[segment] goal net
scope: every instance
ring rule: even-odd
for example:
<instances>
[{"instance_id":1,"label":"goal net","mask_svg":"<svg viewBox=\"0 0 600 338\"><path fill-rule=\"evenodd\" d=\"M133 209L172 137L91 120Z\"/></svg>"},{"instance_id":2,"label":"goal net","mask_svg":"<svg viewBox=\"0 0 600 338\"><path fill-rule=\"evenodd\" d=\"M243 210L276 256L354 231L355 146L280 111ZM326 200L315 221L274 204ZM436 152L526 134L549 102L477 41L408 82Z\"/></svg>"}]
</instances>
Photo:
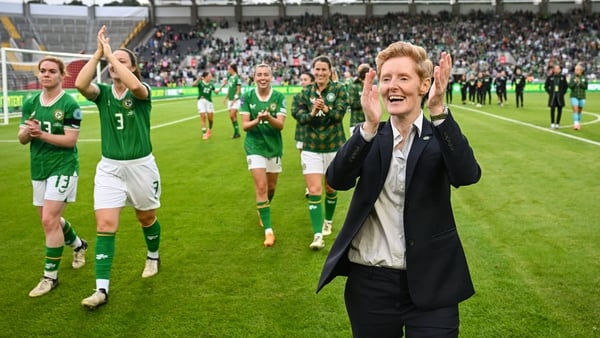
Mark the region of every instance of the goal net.
<instances>
[{"instance_id":1,"label":"goal net","mask_svg":"<svg viewBox=\"0 0 600 338\"><path fill-rule=\"evenodd\" d=\"M60 58L65 64L67 75L63 82L63 87L67 93L71 95L82 105L90 103L82 97L75 88L75 80L80 70L93 55L66 53L10 48L1 48L1 76L2 83L1 87L3 112L2 110L2 124L8 124L10 118L16 118L21 116L21 108L25 99L41 89L37 76L37 65L39 61L46 56L52 56ZM99 62L96 72L98 81L100 79L101 69Z\"/></svg>"}]
</instances>

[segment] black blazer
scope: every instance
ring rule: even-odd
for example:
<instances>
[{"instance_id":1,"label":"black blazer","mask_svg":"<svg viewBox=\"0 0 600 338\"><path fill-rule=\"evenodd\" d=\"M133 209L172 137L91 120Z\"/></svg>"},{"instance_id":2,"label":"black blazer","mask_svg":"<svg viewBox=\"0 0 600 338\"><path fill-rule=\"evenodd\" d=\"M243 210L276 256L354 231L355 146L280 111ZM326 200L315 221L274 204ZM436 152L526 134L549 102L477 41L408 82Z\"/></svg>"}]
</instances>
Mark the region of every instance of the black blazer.
<instances>
[{"instance_id":1,"label":"black blazer","mask_svg":"<svg viewBox=\"0 0 600 338\"><path fill-rule=\"evenodd\" d=\"M480 180L481 170L467 141L451 114L437 127L424 118L421 135L415 136L407 161L404 211L404 225L406 244L406 258L408 283L412 300L419 308L426 309L453 305L475 294L463 249L457 231L451 205L451 185L455 187L472 184ZM317 292L338 275L347 276L349 269L348 251L352 240L371 211L384 185L392 157L393 139L391 121L381 122L376 137L370 142L366 142L358 129L338 151L326 173L327 183L337 190L348 190L356 186L346 219L327 257L317 288Z\"/></svg>"},{"instance_id":2,"label":"black blazer","mask_svg":"<svg viewBox=\"0 0 600 338\"><path fill-rule=\"evenodd\" d=\"M564 96L568 89L568 84L565 75L559 74L557 75L553 74L548 76L544 84L544 88L548 95L548 107L563 107L565 104ZM558 88L555 88L555 84L558 84Z\"/></svg>"}]
</instances>

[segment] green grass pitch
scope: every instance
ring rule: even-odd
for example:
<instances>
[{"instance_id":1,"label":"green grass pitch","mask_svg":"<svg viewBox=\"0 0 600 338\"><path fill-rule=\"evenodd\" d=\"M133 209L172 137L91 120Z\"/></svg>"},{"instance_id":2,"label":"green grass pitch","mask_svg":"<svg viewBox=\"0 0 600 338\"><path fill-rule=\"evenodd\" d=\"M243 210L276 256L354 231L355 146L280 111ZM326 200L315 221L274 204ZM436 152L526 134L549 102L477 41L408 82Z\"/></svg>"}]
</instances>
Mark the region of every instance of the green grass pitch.
<instances>
[{"instance_id":1,"label":"green grass pitch","mask_svg":"<svg viewBox=\"0 0 600 338\"><path fill-rule=\"evenodd\" d=\"M150 279L140 278L145 258L145 244L131 208L124 209L117 238L109 304L94 311L86 311L79 303L94 290L93 246L96 238L92 196L95 166L100 157L98 116L91 110L85 113L79 143L81 167L77 202L68 206L65 214L82 237L91 241L86 266L79 270L70 269L71 253L67 248L59 273L61 285L48 295L32 300L27 295L42 275L45 237L31 200L28 147L17 143L18 119L12 118L8 126L0 126L0 216L2 228L0 238L0 337L46 336L51 337L350 337L351 333L343 301L344 278L338 278L318 295L314 292L324 259L344 219L352 191L340 193L334 221L334 234L326 239L326 249L316 253L307 248L312 238L298 153L293 140L295 121L289 113L285 123L283 169L272 205L272 216L277 242L273 248L262 248L263 234L256 215L253 184L245 162L243 139L231 140L232 128L221 97L217 97L213 138L203 142L194 98L153 102L152 140L163 183L162 206L158 213L163 229L160 274ZM589 93L580 132L570 129L570 106L565 107L560 130L551 132L545 94L525 94L525 108L515 109L513 94L506 106L486 105L480 108L460 104L456 94L450 108L474 149L483 171L480 183L452 191L455 214L477 292L475 296L461 304L461 337L600 337L600 93Z\"/></svg>"}]
</instances>

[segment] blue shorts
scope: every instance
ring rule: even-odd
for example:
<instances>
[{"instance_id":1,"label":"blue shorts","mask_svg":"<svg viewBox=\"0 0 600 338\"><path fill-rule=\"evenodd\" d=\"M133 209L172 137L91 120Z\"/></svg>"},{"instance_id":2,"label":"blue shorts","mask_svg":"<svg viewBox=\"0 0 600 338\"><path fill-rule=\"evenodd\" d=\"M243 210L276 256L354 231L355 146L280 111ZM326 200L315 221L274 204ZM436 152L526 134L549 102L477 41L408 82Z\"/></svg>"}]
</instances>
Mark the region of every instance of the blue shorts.
<instances>
[{"instance_id":1,"label":"blue shorts","mask_svg":"<svg viewBox=\"0 0 600 338\"><path fill-rule=\"evenodd\" d=\"M570 100L572 106L577 106L583 108L585 106L586 100L587 99L580 99L573 97L571 97Z\"/></svg>"}]
</instances>

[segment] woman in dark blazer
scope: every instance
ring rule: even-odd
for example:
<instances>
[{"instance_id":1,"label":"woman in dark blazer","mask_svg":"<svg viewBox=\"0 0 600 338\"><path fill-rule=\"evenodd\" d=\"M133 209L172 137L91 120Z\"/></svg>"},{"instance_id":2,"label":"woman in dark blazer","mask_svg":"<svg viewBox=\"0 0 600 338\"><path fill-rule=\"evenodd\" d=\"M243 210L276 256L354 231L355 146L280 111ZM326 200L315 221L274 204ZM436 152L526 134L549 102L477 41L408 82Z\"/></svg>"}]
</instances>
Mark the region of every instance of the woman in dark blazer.
<instances>
[{"instance_id":1,"label":"woman in dark blazer","mask_svg":"<svg viewBox=\"0 0 600 338\"><path fill-rule=\"evenodd\" d=\"M377 73L379 88L371 84L375 76L375 70L366 76L362 100L366 120L337 153L326 174L327 183L339 190L355 189L345 222L326 260L317 289L318 291L338 275L347 275L345 301L354 337L399 337L403 335L415 337L428 336L457 337L459 324L458 303L470 297L474 291L466 259L457 231L450 200L451 188L472 184L480 180L481 170L465 137L443 101L452 63L450 55L442 53L439 65L434 67L423 48L404 42L395 42L377 56ZM431 86L427 104L431 121L425 119L419 103ZM380 95L390 119L381 123Z\"/></svg>"}]
</instances>

